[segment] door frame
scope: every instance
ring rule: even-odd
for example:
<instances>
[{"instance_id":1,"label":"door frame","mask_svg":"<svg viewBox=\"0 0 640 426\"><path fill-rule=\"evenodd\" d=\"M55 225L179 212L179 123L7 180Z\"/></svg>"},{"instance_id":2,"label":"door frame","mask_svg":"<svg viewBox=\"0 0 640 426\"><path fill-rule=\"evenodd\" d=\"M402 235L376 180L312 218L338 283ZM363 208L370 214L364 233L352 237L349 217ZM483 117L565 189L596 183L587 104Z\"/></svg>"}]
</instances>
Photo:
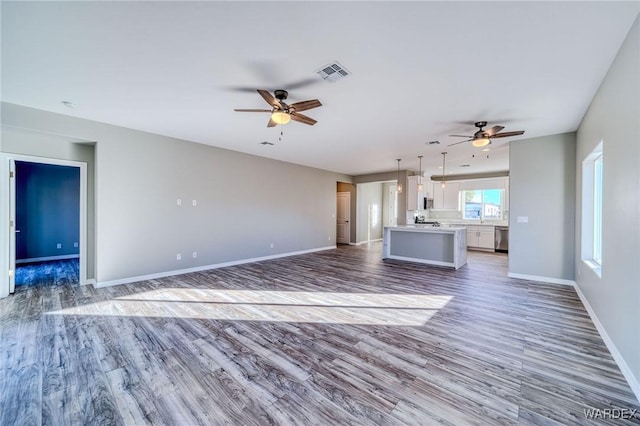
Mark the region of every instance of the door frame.
<instances>
[{"instance_id":1,"label":"door frame","mask_svg":"<svg viewBox=\"0 0 640 426\"><path fill-rule=\"evenodd\" d=\"M87 285L87 202L88 198L87 189L87 163L78 161L66 160L7 153L0 153L0 223L7 225L0 226L0 243L3 248L0 252L4 254L0 258L0 298L6 297L12 292L10 286L10 275L15 274L15 257L10 261L11 248L15 249L15 228L9 228L11 217L10 195L13 190L15 194L15 179L11 179L9 174L11 162L17 161L74 167L80 168L80 197L79 213L80 217L79 252L79 285Z\"/></svg>"}]
</instances>

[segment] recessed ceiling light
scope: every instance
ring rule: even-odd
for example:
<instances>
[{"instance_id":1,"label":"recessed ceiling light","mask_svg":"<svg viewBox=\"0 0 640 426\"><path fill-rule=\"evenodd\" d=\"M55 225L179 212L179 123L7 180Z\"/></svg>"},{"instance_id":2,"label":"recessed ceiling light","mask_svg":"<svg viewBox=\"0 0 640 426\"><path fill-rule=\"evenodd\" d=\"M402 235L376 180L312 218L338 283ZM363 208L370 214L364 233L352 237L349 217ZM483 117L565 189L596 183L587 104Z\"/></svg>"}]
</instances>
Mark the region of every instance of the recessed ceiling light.
<instances>
[{"instance_id":1,"label":"recessed ceiling light","mask_svg":"<svg viewBox=\"0 0 640 426\"><path fill-rule=\"evenodd\" d=\"M488 148L486 148L481 151L486 152L490 151L490 149Z\"/></svg>"},{"instance_id":2,"label":"recessed ceiling light","mask_svg":"<svg viewBox=\"0 0 640 426\"><path fill-rule=\"evenodd\" d=\"M444 167L440 166L437 168L441 169Z\"/></svg>"},{"instance_id":3,"label":"recessed ceiling light","mask_svg":"<svg viewBox=\"0 0 640 426\"><path fill-rule=\"evenodd\" d=\"M425 144L432 145L436 145L441 143L437 140L433 140L435 141L430 141Z\"/></svg>"},{"instance_id":4,"label":"recessed ceiling light","mask_svg":"<svg viewBox=\"0 0 640 426\"><path fill-rule=\"evenodd\" d=\"M461 165L459 166L461 167L470 167L470 164L463 164Z\"/></svg>"},{"instance_id":5,"label":"recessed ceiling light","mask_svg":"<svg viewBox=\"0 0 640 426\"><path fill-rule=\"evenodd\" d=\"M267 145L272 146L275 144L273 143L268 141L264 141L259 143L262 145L267 146Z\"/></svg>"},{"instance_id":6,"label":"recessed ceiling light","mask_svg":"<svg viewBox=\"0 0 640 426\"><path fill-rule=\"evenodd\" d=\"M76 105L73 103L69 101L61 101L61 102L65 107L70 108L76 108Z\"/></svg>"}]
</instances>

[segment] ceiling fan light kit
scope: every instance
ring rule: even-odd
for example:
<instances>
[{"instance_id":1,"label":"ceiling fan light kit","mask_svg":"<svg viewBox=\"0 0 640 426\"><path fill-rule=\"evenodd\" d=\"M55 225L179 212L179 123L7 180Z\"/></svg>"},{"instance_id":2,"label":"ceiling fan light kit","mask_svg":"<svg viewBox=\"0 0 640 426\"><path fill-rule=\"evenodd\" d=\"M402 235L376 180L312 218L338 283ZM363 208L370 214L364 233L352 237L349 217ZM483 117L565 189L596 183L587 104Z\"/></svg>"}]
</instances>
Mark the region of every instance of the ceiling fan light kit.
<instances>
[{"instance_id":1,"label":"ceiling fan light kit","mask_svg":"<svg viewBox=\"0 0 640 426\"><path fill-rule=\"evenodd\" d=\"M524 130L505 132L501 132L504 128L504 126L496 125L485 131L483 128L487 125L487 121L475 122L475 126L479 129L472 135L448 135L451 137L463 137L469 139L448 145L451 146L467 142L471 142L474 147L481 148L491 144L491 139L515 136L524 134Z\"/></svg>"},{"instance_id":2,"label":"ceiling fan light kit","mask_svg":"<svg viewBox=\"0 0 640 426\"><path fill-rule=\"evenodd\" d=\"M491 142L489 138L478 138L480 139L476 139L472 140L472 145L475 147L483 147L489 145Z\"/></svg>"},{"instance_id":3,"label":"ceiling fan light kit","mask_svg":"<svg viewBox=\"0 0 640 426\"><path fill-rule=\"evenodd\" d=\"M288 113L281 111L276 111L272 113L271 120L278 124L286 124L290 122L291 121L291 117Z\"/></svg>"},{"instance_id":4,"label":"ceiling fan light kit","mask_svg":"<svg viewBox=\"0 0 640 426\"><path fill-rule=\"evenodd\" d=\"M288 123L292 120L309 125L315 125L317 121L299 112L323 106L318 99L308 100L294 103L290 105L284 102L288 96L288 91L280 89L274 91L273 95L266 90L260 89L256 90L261 96L273 109L233 109L237 112L269 112L271 115L266 127L273 127L279 124L283 125Z\"/></svg>"}]
</instances>

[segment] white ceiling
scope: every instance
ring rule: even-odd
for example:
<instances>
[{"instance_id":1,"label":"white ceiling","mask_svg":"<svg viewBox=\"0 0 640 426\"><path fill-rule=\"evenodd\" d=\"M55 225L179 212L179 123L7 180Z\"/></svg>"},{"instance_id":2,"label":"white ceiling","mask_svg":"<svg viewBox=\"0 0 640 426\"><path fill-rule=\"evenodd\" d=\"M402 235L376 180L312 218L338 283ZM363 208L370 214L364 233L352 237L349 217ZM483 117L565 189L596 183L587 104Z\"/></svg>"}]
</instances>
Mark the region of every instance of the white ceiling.
<instances>
[{"instance_id":1,"label":"white ceiling","mask_svg":"<svg viewBox=\"0 0 640 426\"><path fill-rule=\"evenodd\" d=\"M508 143L519 138L574 132L640 9L639 2L194 2L2 2L2 101L9 102L353 175L396 170L396 158L402 158L402 169L418 170L418 155L424 155L423 166L428 175L441 173L442 151L447 151L447 170L458 174L508 169ZM234 108L269 108L257 93L232 90L237 87L276 89L313 77L317 83L290 91L289 102L318 98L324 106L305 112L319 122L313 127L298 123L267 129L268 114L233 112ZM460 139L446 136L452 133L472 134L474 120L505 125L505 131L525 129L525 136L495 140L485 154L467 144L446 147ZM332 60L339 60L353 75L334 84L323 81L314 72ZM66 108L60 101L73 101L75 109ZM263 141L274 142L274 146L259 145ZM441 145L425 145L437 139Z\"/></svg>"}]
</instances>

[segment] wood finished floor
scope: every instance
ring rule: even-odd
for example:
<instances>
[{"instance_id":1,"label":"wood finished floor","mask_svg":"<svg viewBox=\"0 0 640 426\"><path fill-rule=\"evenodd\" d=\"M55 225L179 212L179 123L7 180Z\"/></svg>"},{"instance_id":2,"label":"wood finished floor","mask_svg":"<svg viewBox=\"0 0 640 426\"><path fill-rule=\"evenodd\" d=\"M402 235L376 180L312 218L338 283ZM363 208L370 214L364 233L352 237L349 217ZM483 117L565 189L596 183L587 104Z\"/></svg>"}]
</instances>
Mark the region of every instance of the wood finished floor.
<instances>
[{"instance_id":1,"label":"wood finished floor","mask_svg":"<svg viewBox=\"0 0 640 426\"><path fill-rule=\"evenodd\" d=\"M640 419L586 421L585 408L640 408L636 400L572 288L506 278L507 256L493 253L469 253L469 264L458 271L402 262L380 260L381 243L345 248L102 289L72 285L62 278L38 285L18 287L14 296L0 300L0 425L129 424L337 425L524 424L640 424Z\"/></svg>"},{"instance_id":2,"label":"wood finished floor","mask_svg":"<svg viewBox=\"0 0 640 426\"><path fill-rule=\"evenodd\" d=\"M41 285L58 285L75 284L79 283L79 259L69 259L19 264L16 268L15 282L16 286Z\"/></svg>"}]
</instances>

